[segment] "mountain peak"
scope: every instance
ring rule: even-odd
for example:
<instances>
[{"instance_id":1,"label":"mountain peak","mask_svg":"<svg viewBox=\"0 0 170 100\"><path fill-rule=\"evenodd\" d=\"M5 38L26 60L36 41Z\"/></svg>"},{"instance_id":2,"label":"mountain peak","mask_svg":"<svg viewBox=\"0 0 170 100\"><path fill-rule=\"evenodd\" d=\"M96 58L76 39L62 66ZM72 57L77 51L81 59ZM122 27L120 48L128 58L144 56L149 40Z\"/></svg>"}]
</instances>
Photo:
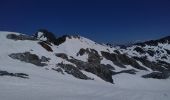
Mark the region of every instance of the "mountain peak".
<instances>
[{"instance_id":1,"label":"mountain peak","mask_svg":"<svg viewBox=\"0 0 170 100\"><path fill-rule=\"evenodd\" d=\"M46 41L54 43L54 42L56 38L55 34L51 32L47 31L49 30L44 29L40 29L33 35L38 39L44 41Z\"/></svg>"}]
</instances>

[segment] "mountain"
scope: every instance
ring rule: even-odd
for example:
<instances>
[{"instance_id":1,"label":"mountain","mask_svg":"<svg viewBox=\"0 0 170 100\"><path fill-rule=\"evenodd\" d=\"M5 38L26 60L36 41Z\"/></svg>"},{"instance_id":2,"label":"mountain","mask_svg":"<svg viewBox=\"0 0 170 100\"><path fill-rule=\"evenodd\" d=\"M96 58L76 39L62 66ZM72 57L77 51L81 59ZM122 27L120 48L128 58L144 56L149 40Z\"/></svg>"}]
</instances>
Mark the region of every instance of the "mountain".
<instances>
[{"instance_id":1,"label":"mountain","mask_svg":"<svg viewBox=\"0 0 170 100\"><path fill-rule=\"evenodd\" d=\"M73 36L65 35L57 38L53 33L46 30L40 30L31 36L19 33L11 32L0 32L0 82L0 97L4 100L16 100L20 99L33 100L44 100L48 99L53 100L59 99L66 100L85 100L89 99L98 100L114 100L112 99L119 100L161 100L159 99L170 100L170 77L170 40L169 36L161 39L148 41L140 43L133 44L129 46L113 46L97 43L91 40L81 36Z\"/></svg>"}]
</instances>

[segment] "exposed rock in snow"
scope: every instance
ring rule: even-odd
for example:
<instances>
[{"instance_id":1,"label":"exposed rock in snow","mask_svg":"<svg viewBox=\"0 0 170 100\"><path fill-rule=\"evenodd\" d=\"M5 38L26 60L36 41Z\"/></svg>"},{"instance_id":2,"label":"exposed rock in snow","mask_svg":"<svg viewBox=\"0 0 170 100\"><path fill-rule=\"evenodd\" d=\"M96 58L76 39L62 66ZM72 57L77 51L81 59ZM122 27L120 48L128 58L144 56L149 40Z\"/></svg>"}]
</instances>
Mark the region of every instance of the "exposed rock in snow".
<instances>
[{"instance_id":1,"label":"exposed rock in snow","mask_svg":"<svg viewBox=\"0 0 170 100\"><path fill-rule=\"evenodd\" d=\"M40 100L38 99L44 100L48 99L52 100L56 100L56 98L64 100L85 100L89 99L98 100L145 100L170 100L170 74L170 46L168 37L163 39L155 40L151 42L147 42L143 44L133 44L127 47L125 46L115 46L115 47L108 45L100 44L81 36L64 36L56 38L53 33L49 32L46 30L40 30L34 37L18 33L10 32L0 32L0 49L1 47L0 56L0 95L1 99L6 100L14 100L23 99ZM21 78L27 77L27 79L29 74L29 79L26 80ZM44 66L42 67L36 67L38 66Z\"/></svg>"},{"instance_id":2,"label":"exposed rock in snow","mask_svg":"<svg viewBox=\"0 0 170 100\"><path fill-rule=\"evenodd\" d=\"M15 77L24 78L28 78L29 75L28 75L24 73L8 73L10 72L0 70L0 76L8 76Z\"/></svg>"},{"instance_id":3,"label":"exposed rock in snow","mask_svg":"<svg viewBox=\"0 0 170 100\"><path fill-rule=\"evenodd\" d=\"M170 74L170 73L166 72L152 72L152 73L145 75L141 76L145 78L150 78L161 79L165 79L169 78Z\"/></svg>"},{"instance_id":4,"label":"exposed rock in snow","mask_svg":"<svg viewBox=\"0 0 170 100\"><path fill-rule=\"evenodd\" d=\"M50 52L53 52L52 48L50 47L51 45L50 44L43 41L44 42L38 42L38 44L39 44L45 49Z\"/></svg>"},{"instance_id":5,"label":"exposed rock in snow","mask_svg":"<svg viewBox=\"0 0 170 100\"><path fill-rule=\"evenodd\" d=\"M43 29L39 29L41 30L37 30L39 31L35 33L34 36L36 38L43 41L47 41L53 43L55 43L56 39L55 35L51 32L48 32L50 31Z\"/></svg>"},{"instance_id":6,"label":"exposed rock in snow","mask_svg":"<svg viewBox=\"0 0 170 100\"><path fill-rule=\"evenodd\" d=\"M19 35L13 34L9 34L6 36L8 39L17 40L38 40L36 38L31 36L21 34Z\"/></svg>"},{"instance_id":7,"label":"exposed rock in snow","mask_svg":"<svg viewBox=\"0 0 170 100\"><path fill-rule=\"evenodd\" d=\"M83 70L94 74L106 81L109 82L113 83L112 74L112 72L110 66L98 63L90 62L84 62L80 60L74 58L68 59L67 55L65 54L56 54L56 56L60 57L67 60L68 61L76 65L79 70ZM96 60L95 58L94 60Z\"/></svg>"},{"instance_id":8,"label":"exposed rock in snow","mask_svg":"<svg viewBox=\"0 0 170 100\"><path fill-rule=\"evenodd\" d=\"M14 59L15 59L29 63L36 64L34 65L41 66L46 66L47 64L41 62L44 62L46 58L43 56L41 60L37 55L33 54L32 54L29 52L26 52L22 53L13 53L8 56Z\"/></svg>"},{"instance_id":9,"label":"exposed rock in snow","mask_svg":"<svg viewBox=\"0 0 170 100\"><path fill-rule=\"evenodd\" d=\"M77 78L86 80L90 79L92 79L82 73L78 68L72 65L68 64L67 64L60 63L56 65L58 66L65 70L65 72L72 75Z\"/></svg>"},{"instance_id":10,"label":"exposed rock in snow","mask_svg":"<svg viewBox=\"0 0 170 100\"><path fill-rule=\"evenodd\" d=\"M101 52L103 56L104 57L109 60L110 60L115 64L120 67L127 68L123 65L130 65L135 68L142 70L148 70L138 64L135 60L136 59L130 58L124 54L117 54L111 53L111 54L107 52Z\"/></svg>"}]
</instances>

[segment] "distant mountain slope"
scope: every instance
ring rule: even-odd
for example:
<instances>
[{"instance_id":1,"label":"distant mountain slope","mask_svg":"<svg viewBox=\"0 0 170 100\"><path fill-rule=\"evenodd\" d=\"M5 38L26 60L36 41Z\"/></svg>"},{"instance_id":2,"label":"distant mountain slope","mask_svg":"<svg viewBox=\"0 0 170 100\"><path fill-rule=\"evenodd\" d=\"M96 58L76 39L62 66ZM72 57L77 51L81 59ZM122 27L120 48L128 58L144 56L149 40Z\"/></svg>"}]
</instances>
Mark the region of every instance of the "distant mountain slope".
<instances>
[{"instance_id":1,"label":"distant mountain slope","mask_svg":"<svg viewBox=\"0 0 170 100\"><path fill-rule=\"evenodd\" d=\"M125 49L121 49L122 53L124 53L133 58L134 58L139 61L147 67L150 68L155 71L169 71L170 69L170 40L169 36L156 40L153 40L141 43L138 43L128 47Z\"/></svg>"}]
</instances>

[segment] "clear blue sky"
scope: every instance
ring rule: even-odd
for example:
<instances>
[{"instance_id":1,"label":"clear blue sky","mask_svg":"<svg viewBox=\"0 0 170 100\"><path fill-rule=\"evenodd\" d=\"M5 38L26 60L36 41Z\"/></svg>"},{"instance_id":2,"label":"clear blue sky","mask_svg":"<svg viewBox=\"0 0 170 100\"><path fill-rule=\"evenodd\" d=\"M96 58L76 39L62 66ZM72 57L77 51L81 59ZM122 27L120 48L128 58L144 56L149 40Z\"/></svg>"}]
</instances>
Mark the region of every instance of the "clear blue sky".
<instances>
[{"instance_id":1,"label":"clear blue sky","mask_svg":"<svg viewBox=\"0 0 170 100\"><path fill-rule=\"evenodd\" d=\"M125 43L131 41L143 40L154 39L168 35L170 35L170 0L0 0L0 31L12 31L25 33L30 34L34 33L38 29L45 28L52 32L56 33L56 36L60 36L63 34L78 34L89 38L99 42Z\"/></svg>"}]
</instances>

